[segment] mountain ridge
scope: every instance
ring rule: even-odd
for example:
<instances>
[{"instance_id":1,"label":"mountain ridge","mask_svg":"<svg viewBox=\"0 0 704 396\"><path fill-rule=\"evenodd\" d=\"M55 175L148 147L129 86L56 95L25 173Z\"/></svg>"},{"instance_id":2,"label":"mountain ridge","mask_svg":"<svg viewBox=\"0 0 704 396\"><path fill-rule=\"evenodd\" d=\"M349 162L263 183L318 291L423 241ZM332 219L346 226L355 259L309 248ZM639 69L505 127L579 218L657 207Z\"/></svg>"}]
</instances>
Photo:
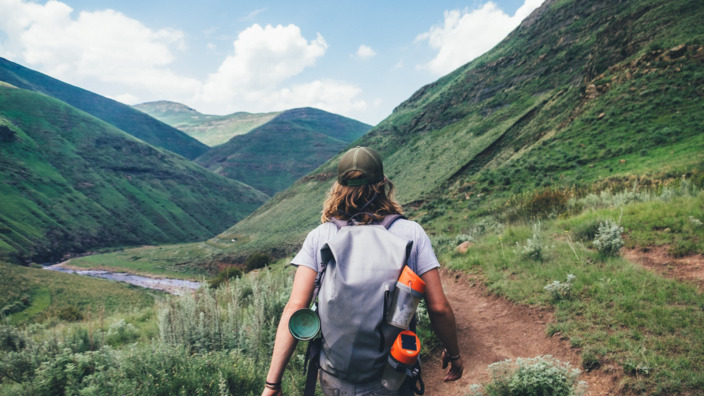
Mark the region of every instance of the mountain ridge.
<instances>
[{"instance_id":1,"label":"mountain ridge","mask_svg":"<svg viewBox=\"0 0 704 396\"><path fill-rule=\"evenodd\" d=\"M308 173L348 146L352 141L366 133L371 126L352 119L310 107L283 111L271 120L245 134L233 137L227 143L214 147L194 160L203 166L227 177L244 182L272 196L291 185L294 181Z\"/></svg>"},{"instance_id":2,"label":"mountain ridge","mask_svg":"<svg viewBox=\"0 0 704 396\"><path fill-rule=\"evenodd\" d=\"M16 262L39 261L56 261L67 253L82 253L91 249L141 244L169 243L202 240L230 226L267 200L268 196L242 183L221 177L170 151L149 145L109 124L52 97L23 89L0 86L0 197L0 258Z\"/></svg>"},{"instance_id":3,"label":"mountain ridge","mask_svg":"<svg viewBox=\"0 0 704 396\"><path fill-rule=\"evenodd\" d=\"M704 150L700 129L704 122L700 111L702 92L695 87L704 84L704 31L696 21L704 12L697 1L682 0L665 3L648 0L621 2L600 1L587 3L548 0L494 49L432 83L420 88L388 117L353 144L375 147L385 160L385 171L398 187L397 196L413 217L432 230L437 218L460 228L458 218L490 215L508 216L511 209L500 206L511 196L530 192L579 186L579 191L588 190L593 183L635 173L643 175L672 172L690 174L703 164L695 152ZM309 203L321 203L335 177L336 156L214 240L237 236L251 241L240 249L289 252L299 247L306 232L317 224L320 208Z\"/></svg>"},{"instance_id":4,"label":"mountain ridge","mask_svg":"<svg viewBox=\"0 0 704 396\"><path fill-rule=\"evenodd\" d=\"M162 100L138 104L133 107L191 136L207 146L212 147L225 143L235 136L247 133L278 116L281 112L258 113L238 112L226 115L214 115L204 114L184 104L176 102Z\"/></svg>"},{"instance_id":5,"label":"mountain ridge","mask_svg":"<svg viewBox=\"0 0 704 396\"><path fill-rule=\"evenodd\" d=\"M78 87L66 83L49 76L0 57L0 80L20 88L38 92L54 97L109 123L122 130L150 144L168 149L189 159L193 159L207 150L207 146L189 136L181 131L151 117L129 106Z\"/></svg>"}]
</instances>

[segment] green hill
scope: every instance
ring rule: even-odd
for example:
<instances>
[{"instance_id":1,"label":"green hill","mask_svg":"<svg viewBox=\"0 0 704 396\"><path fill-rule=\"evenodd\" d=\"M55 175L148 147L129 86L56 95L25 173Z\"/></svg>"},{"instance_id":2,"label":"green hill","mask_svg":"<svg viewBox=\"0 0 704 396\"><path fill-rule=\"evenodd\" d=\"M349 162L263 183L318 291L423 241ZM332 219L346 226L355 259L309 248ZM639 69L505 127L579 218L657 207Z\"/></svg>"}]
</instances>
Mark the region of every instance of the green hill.
<instances>
[{"instance_id":1,"label":"green hill","mask_svg":"<svg viewBox=\"0 0 704 396\"><path fill-rule=\"evenodd\" d=\"M42 93L60 100L86 112L152 145L170 150L189 159L193 159L207 150L207 146L190 137L186 134L131 107L88 91L65 83L43 74L14 63L4 58L0 58L0 80L20 88Z\"/></svg>"},{"instance_id":2,"label":"green hill","mask_svg":"<svg viewBox=\"0 0 704 396\"><path fill-rule=\"evenodd\" d=\"M0 260L27 261L56 261L67 253L77 253L102 247L192 241L207 238L234 224L264 202L267 196L249 186L217 175L169 151L153 147L90 115L48 96L2 84L0 88Z\"/></svg>"},{"instance_id":3,"label":"green hill","mask_svg":"<svg viewBox=\"0 0 704 396\"><path fill-rule=\"evenodd\" d=\"M235 136L247 133L256 128L270 121L281 112L261 113L254 114L243 112L239 112L223 116L203 114L183 104L167 101L157 101L132 106L135 108L159 120L184 132L190 136L211 147L225 143Z\"/></svg>"},{"instance_id":4,"label":"green hill","mask_svg":"<svg viewBox=\"0 0 704 396\"><path fill-rule=\"evenodd\" d=\"M479 58L419 90L355 144L373 146L384 156L387 175L397 184L401 203L430 230L462 230L469 220L489 216L535 215L520 199L553 188L579 194L612 185L616 188L632 185L639 177L647 184L650 176L675 177L701 175L704 162L703 106L704 52L704 9L698 0L659 1L649 0L617 2L605 1L588 2L548 0L495 48ZM307 230L316 225L324 195L334 179L337 156L283 192L218 238L225 241L235 237L244 242L233 255L255 251L290 252L299 246Z\"/></svg>"},{"instance_id":5,"label":"green hill","mask_svg":"<svg viewBox=\"0 0 704 396\"><path fill-rule=\"evenodd\" d=\"M226 143L213 148L195 160L196 162L217 173L250 185L270 195L289 187L297 179L307 174L339 152L370 129L369 125L344 117L313 108L301 108L285 111L275 118L246 134L233 137Z\"/></svg>"}]
</instances>

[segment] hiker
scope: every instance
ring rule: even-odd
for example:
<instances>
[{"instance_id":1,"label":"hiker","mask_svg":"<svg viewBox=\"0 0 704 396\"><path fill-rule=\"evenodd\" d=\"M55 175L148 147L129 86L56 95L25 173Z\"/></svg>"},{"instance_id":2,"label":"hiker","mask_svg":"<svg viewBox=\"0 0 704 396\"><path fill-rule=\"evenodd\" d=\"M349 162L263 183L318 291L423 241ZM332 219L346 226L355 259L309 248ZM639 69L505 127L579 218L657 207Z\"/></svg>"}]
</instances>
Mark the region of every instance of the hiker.
<instances>
[{"instance_id":1,"label":"hiker","mask_svg":"<svg viewBox=\"0 0 704 396\"><path fill-rule=\"evenodd\" d=\"M323 205L322 224L308 234L299 252L290 263L297 267L290 297L282 315L277 331L271 363L262 395L281 395L281 386L285 368L298 342L289 332L289 319L296 310L310 307L317 289L316 282L322 269L322 284L335 281L326 279L321 250L338 235L341 223L356 224L347 228L364 228L368 224L377 224L385 219L400 217L388 225L388 232L403 240L413 242L405 264L425 282L424 298L433 329L445 348L441 356L443 368L449 367L443 381L456 381L463 375L463 363L458 343L454 313L444 293L438 271L439 263L432 249L429 238L420 225L402 217L402 209L393 197L394 185L384 176L381 156L371 148L355 147L343 155L338 166L338 176ZM323 352L320 357L319 381L324 395L410 395L411 387L405 387L398 391L390 391L382 386L381 379L383 368L372 373L375 377L364 382L344 380L339 372L337 377L328 371L330 357ZM345 318L346 311L338 314ZM321 322L325 325L325 318L321 316ZM323 325L323 340L326 329ZM386 349L387 355L390 345Z\"/></svg>"}]
</instances>

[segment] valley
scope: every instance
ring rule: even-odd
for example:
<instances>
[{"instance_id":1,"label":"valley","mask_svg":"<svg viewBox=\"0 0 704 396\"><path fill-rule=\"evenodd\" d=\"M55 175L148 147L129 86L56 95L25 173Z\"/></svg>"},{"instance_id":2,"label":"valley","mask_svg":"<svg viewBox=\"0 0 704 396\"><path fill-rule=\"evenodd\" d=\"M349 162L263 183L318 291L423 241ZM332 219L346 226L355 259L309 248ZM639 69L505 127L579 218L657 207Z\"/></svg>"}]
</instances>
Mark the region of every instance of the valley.
<instances>
[{"instance_id":1,"label":"valley","mask_svg":"<svg viewBox=\"0 0 704 396\"><path fill-rule=\"evenodd\" d=\"M160 101L124 108L1 58L0 67L0 206L0 394L101 394L261 394L279 319L292 287L293 270L289 263L310 230L319 224L322 204L335 179L340 153L353 144L377 149L406 216L424 226L442 267L442 280L456 315L466 372L459 382L443 383L438 357L442 349L422 308L418 313L427 395L495 395L518 371L531 380L564 381L579 395L690 395L704 393L704 113L704 7L699 0L651 0L605 1L547 0L499 44L481 56L417 90L375 127L314 108L212 117L175 102ZM197 289L176 295L115 282L44 270L36 263L60 261L89 252L99 253L70 260L71 267L208 282ZM283 394L302 395L305 343L299 343L283 378ZM138 135L147 124L155 136Z\"/></svg>"}]
</instances>

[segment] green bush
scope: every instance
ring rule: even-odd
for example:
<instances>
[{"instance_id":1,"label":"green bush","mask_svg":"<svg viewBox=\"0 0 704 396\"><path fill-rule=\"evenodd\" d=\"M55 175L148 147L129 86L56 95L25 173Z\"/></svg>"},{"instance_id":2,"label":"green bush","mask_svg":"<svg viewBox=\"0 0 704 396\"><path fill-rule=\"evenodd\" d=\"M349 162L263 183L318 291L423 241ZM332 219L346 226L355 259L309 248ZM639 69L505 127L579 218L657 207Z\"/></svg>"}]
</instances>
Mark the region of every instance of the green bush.
<instances>
[{"instance_id":1,"label":"green bush","mask_svg":"<svg viewBox=\"0 0 704 396\"><path fill-rule=\"evenodd\" d=\"M124 344L136 340L139 336L137 329L132 324L128 323L123 319L118 320L120 321L115 322L109 326L106 339L107 343L113 346L116 346L120 344Z\"/></svg>"},{"instance_id":2,"label":"green bush","mask_svg":"<svg viewBox=\"0 0 704 396\"><path fill-rule=\"evenodd\" d=\"M578 382L579 370L571 368L569 364L560 361L547 355L527 359L519 358L514 361L507 360L490 365L491 382L485 386L486 394L490 396L513 396L517 395L534 396L560 396L581 395L585 390L586 384Z\"/></svg>"},{"instance_id":3,"label":"green bush","mask_svg":"<svg viewBox=\"0 0 704 396\"><path fill-rule=\"evenodd\" d=\"M572 287L572 283L576 277L572 274L568 274L566 282L554 281L543 288L550 293L553 300L556 301L564 299L568 299L571 297Z\"/></svg>"},{"instance_id":4,"label":"green bush","mask_svg":"<svg viewBox=\"0 0 704 396\"><path fill-rule=\"evenodd\" d=\"M622 238L622 234L624 230L620 225L612 221L608 220L600 224L594 241L594 245L602 255L613 256L618 254L620 248L624 246L624 242Z\"/></svg>"},{"instance_id":5,"label":"green bush","mask_svg":"<svg viewBox=\"0 0 704 396\"><path fill-rule=\"evenodd\" d=\"M527 238L525 245L520 245L517 241L514 249L514 253L526 259L530 259L538 261L543 259L543 244L541 234L541 226L540 222L533 225L533 234L531 238Z\"/></svg>"},{"instance_id":6,"label":"green bush","mask_svg":"<svg viewBox=\"0 0 704 396\"><path fill-rule=\"evenodd\" d=\"M245 267L246 273L255 269L263 268L269 265L272 259L267 255L262 253L255 253L246 260Z\"/></svg>"},{"instance_id":7,"label":"green bush","mask_svg":"<svg viewBox=\"0 0 704 396\"><path fill-rule=\"evenodd\" d=\"M220 271L214 278L209 281L209 285L211 288L215 288L219 287L222 283L226 282L232 279L236 279L240 278L243 274L242 270L236 267L228 266Z\"/></svg>"},{"instance_id":8,"label":"green bush","mask_svg":"<svg viewBox=\"0 0 704 396\"><path fill-rule=\"evenodd\" d=\"M571 231L577 240L584 242L589 242L594 240L597 234L598 228L599 230L600 221L596 219L578 223Z\"/></svg>"},{"instance_id":9,"label":"green bush","mask_svg":"<svg viewBox=\"0 0 704 396\"><path fill-rule=\"evenodd\" d=\"M267 271L255 276L243 277L217 289L201 288L195 293L163 299L159 313L160 340L131 344L138 336L138 330L125 320L118 320L111 324L106 332L90 332L80 324L71 324L64 330L47 332L37 327L34 332L0 324L0 394L7 395L164 395L260 395L271 355L277 324L291 288L292 275L283 271ZM284 384L284 394L294 394L303 387L302 362L298 351L291 363L291 373Z\"/></svg>"},{"instance_id":10,"label":"green bush","mask_svg":"<svg viewBox=\"0 0 704 396\"><path fill-rule=\"evenodd\" d=\"M67 306L60 309L57 314L58 318L65 321L72 322L79 321L83 319L83 315L81 311L77 307L73 306Z\"/></svg>"},{"instance_id":11,"label":"green bush","mask_svg":"<svg viewBox=\"0 0 704 396\"><path fill-rule=\"evenodd\" d=\"M6 325L0 325L0 351L7 352L11 351L13 352L24 349L26 345L27 341L26 339L15 327Z\"/></svg>"},{"instance_id":12,"label":"green bush","mask_svg":"<svg viewBox=\"0 0 704 396\"><path fill-rule=\"evenodd\" d=\"M267 271L257 276L248 276L237 279L216 289L201 288L194 294L188 294L173 298L162 303L158 312L160 338L163 343L173 345L183 345L194 351L203 352L232 349L237 350L248 350L257 359L263 360L269 357L280 316L287 301L292 279L286 274Z\"/></svg>"}]
</instances>

